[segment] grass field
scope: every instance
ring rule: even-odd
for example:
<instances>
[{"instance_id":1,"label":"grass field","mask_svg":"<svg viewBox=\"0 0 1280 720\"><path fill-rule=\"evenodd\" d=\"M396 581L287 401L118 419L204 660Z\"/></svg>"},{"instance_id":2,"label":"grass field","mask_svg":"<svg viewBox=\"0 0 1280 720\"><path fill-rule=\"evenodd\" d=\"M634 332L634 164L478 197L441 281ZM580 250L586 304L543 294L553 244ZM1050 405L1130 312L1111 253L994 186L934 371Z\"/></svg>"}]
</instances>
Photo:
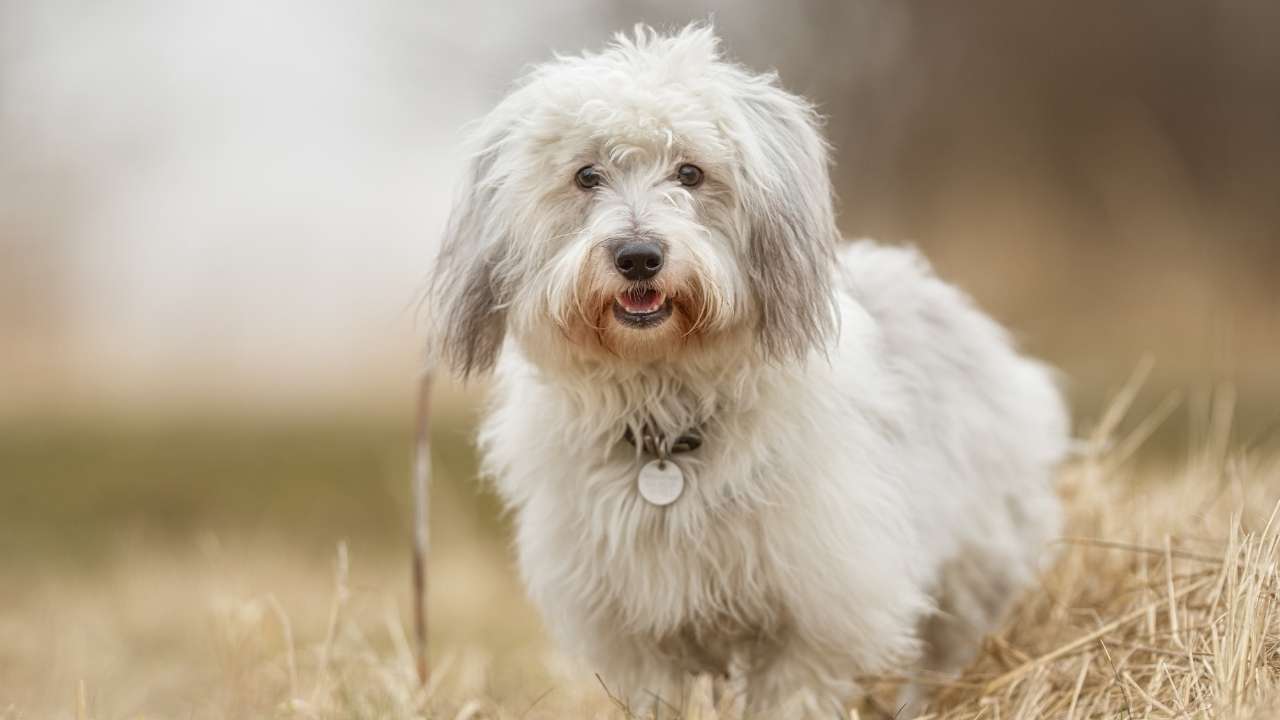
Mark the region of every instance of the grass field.
<instances>
[{"instance_id":1,"label":"grass field","mask_svg":"<svg viewBox=\"0 0 1280 720\"><path fill-rule=\"evenodd\" d=\"M805 3L377 0L367 3L0 0L0 720L493 719L627 718L593 674L555 655L513 569L509 520L478 481L471 440L479 389L449 387L436 398L431 598L433 684L418 688L408 645L412 389L432 308L418 302L464 170L466 125L490 111L526 64L599 44L636 21L671 27L710 17L732 57L812 99L824 117L842 234L917 246L939 272L1013 333L1023 351L1059 369L1084 448L1063 470L1060 489L1072 512L1056 564L962 678L940 678L936 717L974 719L1280 718L1280 586L1274 509L1280 497L1280 30L1280 1L1079 3L1060 0L937 2L814 0ZM891 718L895 678L863 678L872 694L851 717ZM693 720L728 720L734 708L710 708L700 685L681 712ZM1160 360L1126 384L1127 371L1145 354Z\"/></svg>"},{"instance_id":2,"label":"grass field","mask_svg":"<svg viewBox=\"0 0 1280 720\"><path fill-rule=\"evenodd\" d=\"M325 423L202 421L61 422L8 427L0 436L0 549L0 718L506 718L627 717L588 669L576 668L552 654L511 567L506 528L491 498L470 481L475 467L466 439L471 417L455 407L438 434L432 608L435 677L425 692L416 687L407 639L408 531L405 500L409 429L398 419L338 418ZM1198 417L1179 452L1142 450L1145 437L1177 407L1172 401L1135 414L1132 389L1123 393L1061 478L1072 516L1058 563L962 679L940 678L939 714L949 718L1272 718L1280 698L1280 528L1271 516L1280 492L1280 454L1231 436L1232 396L1220 392ZM865 678L874 695L850 713L861 718L891 717L894 678ZM682 712L688 718L733 718L733 707L711 708L704 685L696 685Z\"/></svg>"}]
</instances>

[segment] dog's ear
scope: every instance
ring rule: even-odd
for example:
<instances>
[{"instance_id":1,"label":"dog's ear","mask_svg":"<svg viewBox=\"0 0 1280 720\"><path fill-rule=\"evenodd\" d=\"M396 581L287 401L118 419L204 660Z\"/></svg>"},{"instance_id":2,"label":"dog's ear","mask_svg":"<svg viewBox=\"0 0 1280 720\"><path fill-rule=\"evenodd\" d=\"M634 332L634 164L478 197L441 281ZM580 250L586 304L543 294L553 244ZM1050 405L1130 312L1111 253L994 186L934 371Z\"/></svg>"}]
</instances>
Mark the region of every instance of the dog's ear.
<instances>
[{"instance_id":1,"label":"dog's ear","mask_svg":"<svg viewBox=\"0 0 1280 720\"><path fill-rule=\"evenodd\" d=\"M510 231L497 204L502 182L498 168L512 124L508 108L501 107L479 123L475 136L478 148L472 156L467 175L449 219L425 297L429 332L429 351L435 360L446 364L463 377L492 370L506 334L507 283L500 272L510 245Z\"/></svg>"},{"instance_id":2,"label":"dog's ear","mask_svg":"<svg viewBox=\"0 0 1280 720\"><path fill-rule=\"evenodd\" d=\"M759 309L758 331L766 356L778 360L802 357L813 348L825 348L835 330L837 315L832 287L836 244L838 239L829 174L828 147L820 131L821 119L808 102L779 88L773 75L753 77L738 84L741 127L737 140L742 162L739 194L749 222L747 269L751 288Z\"/></svg>"}]
</instances>

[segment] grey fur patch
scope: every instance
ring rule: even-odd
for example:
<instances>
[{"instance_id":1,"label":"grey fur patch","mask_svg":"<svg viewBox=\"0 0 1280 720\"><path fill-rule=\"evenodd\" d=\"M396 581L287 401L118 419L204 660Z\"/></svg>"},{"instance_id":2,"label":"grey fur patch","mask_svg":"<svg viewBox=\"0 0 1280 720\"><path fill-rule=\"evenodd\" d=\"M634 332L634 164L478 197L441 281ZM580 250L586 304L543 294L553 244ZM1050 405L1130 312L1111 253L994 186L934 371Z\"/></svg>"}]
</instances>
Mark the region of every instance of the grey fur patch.
<instances>
[{"instance_id":1,"label":"grey fur patch","mask_svg":"<svg viewBox=\"0 0 1280 720\"><path fill-rule=\"evenodd\" d=\"M467 183L451 215L426 295L433 331L431 350L463 377L487 372L494 366L506 333L506 291L496 271L506 254L509 242L502 225L493 222L495 189L487 184L498 150L499 138L494 138L473 160Z\"/></svg>"},{"instance_id":2,"label":"grey fur patch","mask_svg":"<svg viewBox=\"0 0 1280 720\"><path fill-rule=\"evenodd\" d=\"M834 332L837 316L831 283L838 237L829 178L827 146L819 131L819 117L805 101L778 88L770 75L752 81L741 106L753 142L743 142L744 205L749 217L748 271L750 284L760 310L758 330L763 349L773 359L801 358L814 348L824 348Z\"/></svg>"}]
</instances>

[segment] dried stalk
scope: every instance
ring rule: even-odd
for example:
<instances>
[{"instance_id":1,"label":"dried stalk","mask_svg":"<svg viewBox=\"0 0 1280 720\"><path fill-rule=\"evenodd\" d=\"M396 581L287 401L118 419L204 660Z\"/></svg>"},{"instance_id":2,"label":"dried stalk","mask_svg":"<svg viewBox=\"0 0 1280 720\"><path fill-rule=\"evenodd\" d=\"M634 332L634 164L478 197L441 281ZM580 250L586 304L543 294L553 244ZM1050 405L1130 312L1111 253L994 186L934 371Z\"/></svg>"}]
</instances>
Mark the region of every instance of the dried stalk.
<instances>
[{"instance_id":1,"label":"dried stalk","mask_svg":"<svg viewBox=\"0 0 1280 720\"><path fill-rule=\"evenodd\" d=\"M430 676L428 653L427 596L427 562L429 550L429 491L431 467L429 429L430 397L432 374L428 369L422 373L419 384L415 434L415 452L412 483L412 499L414 507L414 540L412 557L414 630L417 656L417 673L420 684L425 688Z\"/></svg>"}]
</instances>

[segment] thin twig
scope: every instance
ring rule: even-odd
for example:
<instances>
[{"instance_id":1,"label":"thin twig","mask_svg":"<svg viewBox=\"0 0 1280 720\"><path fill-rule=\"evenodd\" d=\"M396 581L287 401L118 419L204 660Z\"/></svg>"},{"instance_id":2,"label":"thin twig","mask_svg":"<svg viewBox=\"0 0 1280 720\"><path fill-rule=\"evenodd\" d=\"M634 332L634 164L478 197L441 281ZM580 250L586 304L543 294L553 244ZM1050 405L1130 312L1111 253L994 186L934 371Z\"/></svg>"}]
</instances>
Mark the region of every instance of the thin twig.
<instances>
[{"instance_id":1,"label":"thin twig","mask_svg":"<svg viewBox=\"0 0 1280 720\"><path fill-rule=\"evenodd\" d=\"M1168 554L1176 558L1216 564L1222 564L1222 558L1183 550L1173 549L1168 550L1146 546L1094 538L1067 536L1056 541L1065 544L1085 546L1131 552L1163 557Z\"/></svg>"},{"instance_id":2,"label":"thin twig","mask_svg":"<svg viewBox=\"0 0 1280 720\"><path fill-rule=\"evenodd\" d=\"M524 711L519 717L522 720L540 703L554 692L555 688L554 686L549 688L536 697L533 701Z\"/></svg>"},{"instance_id":3,"label":"thin twig","mask_svg":"<svg viewBox=\"0 0 1280 720\"><path fill-rule=\"evenodd\" d=\"M431 465L429 431L430 397L432 375L429 369L422 373L419 384L415 436L415 455L413 469L414 538L412 562L413 588L413 610L414 628L417 656L417 673L420 684L425 688L431 675L428 655L427 594L427 562L429 550L429 492Z\"/></svg>"},{"instance_id":4,"label":"thin twig","mask_svg":"<svg viewBox=\"0 0 1280 720\"><path fill-rule=\"evenodd\" d=\"M1074 720L1077 706L1093 657L1092 652L1083 658L1080 671L1076 679L1071 698L1069 710L1066 716L1067 720Z\"/></svg>"},{"instance_id":5,"label":"thin twig","mask_svg":"<svg viewBox=\"0 0 1280 720\"><path fill-rule=\"evenodd\" d=\"M1131 709L1129 695L1117 666L1108 649L1104 640L1100 637L1098 641L1106 659L1111 667L1115 680L1115 684L1120 688L1124 702L1124 707L1126 716L1129 720L1133 720L1133 714Z\"/></svg>"},{"instance_id":6,"label":"thin twig","mask_svg":"<svg viewBox=\"0 0 1280 720\"><path fill-rule=\"evenodd\" d=\"M325 636L321 649L319 668L313 693L313 702L317 701L326 687L329 679L335 646L343 611L349 599L349 555L346 541L340 541L337 546L334 575L334 596L332 600Z\"/></svg>"},{"instance_id":7,"label":"thin twig","mask_svg":"<svg viewBox=\"0 0 1280 720\"><path fill-rule=\"evenodd\" d=\"M290 621L281 604L273 593L269 593L265 598L280 624L286 653L286 664L290 687L290 699L298 699L298 677L294 643L293 635Z\"/></svg>"},{"instance_id":8,"label":"thin twig","mask_svg":"<svg viewBox=\"0 0 1280 720\"><path fill-rule=\"evenodd\" d=\"M608 687L598 672L593 675L604 691L609 700L615 704L624 714L628 718L632 718L633 714L629 704L616 696Z\"/></svg>"}]
</instances>

